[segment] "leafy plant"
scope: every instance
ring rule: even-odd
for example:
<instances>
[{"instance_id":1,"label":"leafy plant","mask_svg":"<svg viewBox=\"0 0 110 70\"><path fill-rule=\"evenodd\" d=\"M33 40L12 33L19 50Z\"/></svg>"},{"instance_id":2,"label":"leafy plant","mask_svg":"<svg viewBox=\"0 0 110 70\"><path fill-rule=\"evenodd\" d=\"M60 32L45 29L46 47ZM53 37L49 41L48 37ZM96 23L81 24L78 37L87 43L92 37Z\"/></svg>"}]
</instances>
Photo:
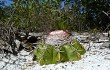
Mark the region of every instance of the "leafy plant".
<instances>
[{"instance_id":1,"label":"leafy plant","mask_svg":"<svg viewBox=\"0 0 110 70\"><path fill-rule=\"evenodd\" d=\"M60 62L75 61L80 60L81 59L81 55L82 55L86 52L83 46L80 44L79 43L77 40L75 40L71 42L63 45L61 46L55 46L47 45L43 43L37 46L39 47L34 51L34 55L37 62L41 64L40 65L55 64Z\"/></svg>"}]
</instances>

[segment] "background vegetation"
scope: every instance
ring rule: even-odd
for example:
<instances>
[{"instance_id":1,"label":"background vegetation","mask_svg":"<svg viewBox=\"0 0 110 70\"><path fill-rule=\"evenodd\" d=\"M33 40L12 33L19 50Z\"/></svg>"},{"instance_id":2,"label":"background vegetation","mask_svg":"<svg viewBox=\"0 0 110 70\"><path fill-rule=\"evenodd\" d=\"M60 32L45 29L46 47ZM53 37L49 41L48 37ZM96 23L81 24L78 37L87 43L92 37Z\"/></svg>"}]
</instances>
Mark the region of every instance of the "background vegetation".
<instances>
[{"instance_id":1,"label":"background vegetation","mask_svg":"<svg viewBox=\"0 0 110 70\"><path fill-rule=\"evenodd\" d=\"M100 30L101 31L108 30L110 25L110 1L108 0L12 0L13 4L9 6L4 6L4 1L1 1L0 4L0 23L5 24L3 25L11 26L16 28L25 30L30 31L38 31L36 32L45 31L49 31L59 29L67 30L72 31L90 31L92 29Z\"/></svg>"}]
</instances>

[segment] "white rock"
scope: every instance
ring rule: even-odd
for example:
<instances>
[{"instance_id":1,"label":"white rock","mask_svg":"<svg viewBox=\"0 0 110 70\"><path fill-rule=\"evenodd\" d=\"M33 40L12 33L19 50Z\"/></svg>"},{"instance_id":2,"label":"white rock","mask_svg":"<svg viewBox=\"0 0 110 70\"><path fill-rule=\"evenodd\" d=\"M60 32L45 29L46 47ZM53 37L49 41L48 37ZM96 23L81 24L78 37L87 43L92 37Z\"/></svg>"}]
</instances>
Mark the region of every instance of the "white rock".
<instances>
[{"instance_id":1,"label":"white rock","mask_svg":"<svg viewBox=\"0 0 110 70\"><path fill-rule=\"evenodd\" d=\"M17 65L13 64L7 64L3 70L19 70Z\"/></svg>"},{"instance_id":2,"label":"white rock","mask_svg":"<svg viewBox=\"0 0 110 70\"><path fill-rule=\"evenodd\" d=\"M38 36L42 36L44 34L42 33L36 33L32 32L34 33L29 33L29 36L36 36L34 37Z\"/></svg>"},{"instance_id":3,"label":"white rock","mask_svg":"<svg viewBox=\"0 0 110 70\"><path fill-rule=\"evenodd\" d=\"M17 61L17 57L13 55L10 56L11 60L15 61L16 59Z\"/></svg>"},{"instance_id":4,"label":"white rock","mask_svg":"<svg viewBox=\"0 0 110 70\"><path fill-rule=\"evenodd\" d=\"M18 40L14 40L14 42L15 42L18 49L19 49L21 42Z\"/></svg>"},{"instance_id":5,"label":"white rock","mask_svg":"<svg viewBox=\"0 0 110 70\"><path fill-rule=\"evenodd\" d=\"M104 39L99 39L99 42L106 42L110 40Z\"/></svg>"},{"instance_id":6,"label":"white rock","mask_svg":"<svg viewBox=\"0 0 110 70\"><path fill-rule=\"evenodd\" d=\"M101 45L104 47L110 47L110 42L109 41L104 43Z\"/></svg>"},{"instance_id":7,"label":"white rock","mask_svg":"<svg viewBox=\"0 0 110 70\"><path fill-rule=\"evenodd\" d=\"M7 62L9 62L9 59L3 58L2 61Z\"/></svg>"},{"instance_id":8,"label":"white rock","mask_svg":"<svg viewBox=\"0 0 110 70\"><path fill-rule=\"evenodd\" d=\"M25 60L24 61L24 62L31 61L32 61L33 57L30 55L28 56L19 56L18 58Z\"/></svg>"},{"instance_id":9,"label":"white rock","mask_svg":"<svg viewBox=\"0 0 110 70\"><path fill-rule=\"evenodd\" d=\"M0 62L0 69L4 67L5 66L5 62L1 61Z\"/></svg>"},{"instance_id":10,"label":"white rock","mask_svg":"<svg viewBox=\"0 0 110 70\"><path fill-rule=\"evenodd\" d=\"M104 36L108 37L108 33L103 33Z\"/></svg>"},{"instance_id":11,"label":"white rock","mask_svg":"<svg viewBox=\"0 0 110 70\"><path fill-rule=\"evenodd\" d=\"M21 50L19 54L24 56L29 55L29 52L28 52L24 50L22 50L22 52Z\"/></svg>"}]
</instances>

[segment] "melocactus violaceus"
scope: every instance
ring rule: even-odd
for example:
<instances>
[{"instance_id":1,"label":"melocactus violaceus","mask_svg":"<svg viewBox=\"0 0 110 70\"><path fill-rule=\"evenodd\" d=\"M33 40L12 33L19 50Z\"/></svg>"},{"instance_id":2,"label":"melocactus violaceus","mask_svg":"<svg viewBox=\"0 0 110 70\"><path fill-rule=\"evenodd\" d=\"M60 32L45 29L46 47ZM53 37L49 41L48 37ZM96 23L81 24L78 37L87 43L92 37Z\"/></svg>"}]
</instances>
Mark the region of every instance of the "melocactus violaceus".
<instances>
[{"instance_id":1,"label":"melocactus violaceus","mask_svg":"<svg viewBox=\"0 0 110 70\"><path fill-rule=\"evenodd\" d=\"M46 44L54 46L60 46L66 43L71 41L72 39L69 33L65 31L61 30L55 30L57 31L53 31L49 33L47 37L45 43L46 41Z\"/></svg>"}]
</instances>

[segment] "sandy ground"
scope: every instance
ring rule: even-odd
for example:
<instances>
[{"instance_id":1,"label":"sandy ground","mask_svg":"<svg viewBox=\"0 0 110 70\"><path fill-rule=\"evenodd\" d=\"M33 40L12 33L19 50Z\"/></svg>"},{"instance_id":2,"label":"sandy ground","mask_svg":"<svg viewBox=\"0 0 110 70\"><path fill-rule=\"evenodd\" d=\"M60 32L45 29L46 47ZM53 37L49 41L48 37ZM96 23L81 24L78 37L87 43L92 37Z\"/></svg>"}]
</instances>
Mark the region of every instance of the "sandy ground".
<instances>
[{"instance_id":1,"label":"sandy ground","mask_svg":"<svg viewBox=\"0 0 110 70\"><path fill-rule=\"evenodd\" d=\"M81 57L83 58L79 61L68 62L56 64L53 64L41 66L38 64L36 64L32 66L26 67L25 65L24 68L26 70L110 70L110 49L103 47L102 49L102 43L91 43L93 44L89 44L91 47L89 50L90 51L87 51L85 55ZM88 44L84 44L87 46Z\"/></svg>"},{"instance_id":2,"label":"sandy ground","mask_svg":"<svg viewBox=\"0 0 110 70\"><path fill-rule=\"evenodd\" d=\"M81 43L86 47L84 48L88 51L82 56L82 59L78 61L69 62L54 64L45 65L41 66L36 62L33 62L32 59L32 54L30 54L30 53L23 50L17 55L19 56L14 56L10 54L8 55L10 57L7 57L7 55L3 54L0 54L0 70L110 70L110 48L108 47L103 46L103 43L105 42L93 42L91 41L87 43ZM5 57L3 57L4 55Z\"/></svg>"}]
</instances>

